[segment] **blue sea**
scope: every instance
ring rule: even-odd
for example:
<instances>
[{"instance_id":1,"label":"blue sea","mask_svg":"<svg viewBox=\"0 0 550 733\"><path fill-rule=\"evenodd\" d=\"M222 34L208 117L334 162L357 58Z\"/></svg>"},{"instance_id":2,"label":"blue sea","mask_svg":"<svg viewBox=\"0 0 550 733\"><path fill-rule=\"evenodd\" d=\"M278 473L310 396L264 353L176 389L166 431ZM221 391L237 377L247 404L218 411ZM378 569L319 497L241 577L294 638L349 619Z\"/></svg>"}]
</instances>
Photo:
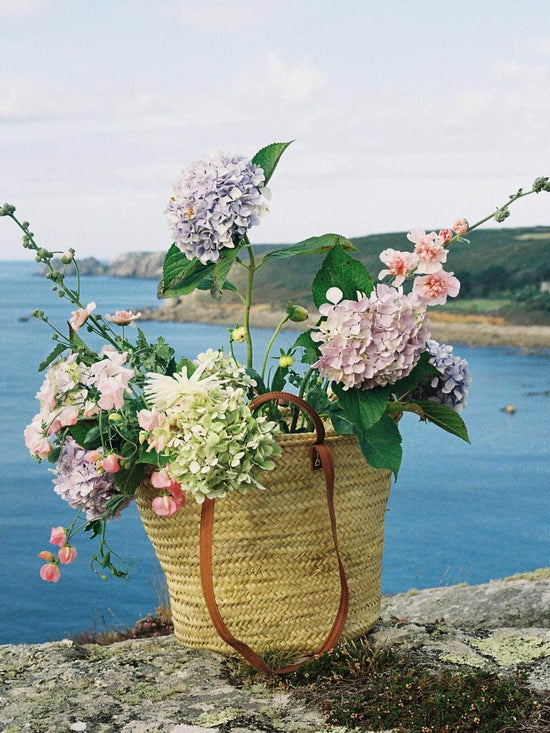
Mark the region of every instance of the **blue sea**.
<instances>
[{"instance_id":1,"label":"blue sea","mask_svg":"<svg viewBox=\"0 0 550 733\"><path fill-rule=\"evenodd\" d=\"M514 348L473 348L457 344L454 351L469 360L473 381L464 417L469 427L471 446L407 414L401 422L405 456L402 470L392 490L386 521L383 592L390 593L459 582L478 583L550 565L550 351L527 355ZM55 585L39 579L39 551L47 549L51 526L67 525L74 513L53 491L48 462L38 465L29 455L23 441L23 429L39 408L34 396L43 379L36 367L53 346L47 326L28 316L34 308L42 308L61 329L70 315L68 304L56 296L33 262L2 262L0 272L0 321L1 325L0 404L2 419L2 468L0 478L0 534L2 551L0 565L0 643L39 642L60 639L84 629L131 625L163 601L162 573L133 506L111 525L111 546L130 563L130 581L103 581L88 570L93 542L79 541L77 562L62 568L62 579ZM101 313L156 304L155 281L97 277L82 279L83 302L95 301ZM227 328L214 326L149 322L141 324L150 339L163 334L180 355L194 356L206 348L227 345ZM260 354L272 333L259 329L254 335ZM276 347L290 345L296 334L283 332ZM513 403L516 414L506 414L501 408Z\"/></svg>"}]
</instances>

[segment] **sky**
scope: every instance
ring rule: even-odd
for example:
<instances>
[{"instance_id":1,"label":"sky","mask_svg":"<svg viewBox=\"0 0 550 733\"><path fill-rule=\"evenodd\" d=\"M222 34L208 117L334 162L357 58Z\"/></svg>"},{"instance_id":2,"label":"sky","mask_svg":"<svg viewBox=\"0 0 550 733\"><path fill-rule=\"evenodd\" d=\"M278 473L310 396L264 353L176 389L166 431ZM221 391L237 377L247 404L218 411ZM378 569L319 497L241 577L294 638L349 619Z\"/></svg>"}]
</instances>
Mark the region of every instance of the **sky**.
<instances>
[{"instance_id":1,"label":"sky","mask_svg":"<svg viewBox=\"0 0 550 733\"><path fill-rule=\"evenodd\" d=\"M21 219L29 221L40 245L60 251L73 246L79 255L109 259L123 252L164 250L170 246L164 211L175 178L190 164L216 149L250 155L268 143L293 140L270 183L272 194L269 213L249 235L253 242L291 243L329 231L349 236L449 226L460 216L475 222L501 205L520 187L530 187L535 177L550 174L550 8L548 0L415 0L411 2L392 0L253 0L111 0L0 0L0 201L14 204ZM541 193L516 203L506 226L550 225L550 196ZM28 259L14 223L0 217L0 259Z\"/></svg>"}]
</instances>

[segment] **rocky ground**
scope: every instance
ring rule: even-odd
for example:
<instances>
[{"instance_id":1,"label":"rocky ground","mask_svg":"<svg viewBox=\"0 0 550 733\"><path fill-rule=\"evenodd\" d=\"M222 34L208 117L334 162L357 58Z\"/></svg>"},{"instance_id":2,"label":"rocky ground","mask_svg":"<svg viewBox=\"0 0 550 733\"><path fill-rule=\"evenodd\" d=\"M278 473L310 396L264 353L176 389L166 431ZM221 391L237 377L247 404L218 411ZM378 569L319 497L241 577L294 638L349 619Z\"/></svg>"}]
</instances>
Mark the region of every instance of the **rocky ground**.
<instances>
[{"instance_id":1,"label":"rocky ground","mask_svg":"<svg viewBox=\"0 0 550 733\"><path fill-rule=\"evenodd\" d=\"M39 645L9 645L0 647L1 690L0 695L0 723L4 732L67 733L71 731L143 733L252 733L256 731L298 733L329 730L333 733L347 733L344 727L327 728L321 710L304 704L297 695L259 683L241 684L228 674L228 663L221 655L183 649L170 637L126 641L109 646L79 645L67 640ZM523 670L529 686L540 695L550 694L550 569L474 587L464 585L407 593L384 599L380 624L368 636L375 649L391 647L399 654L414 658L421 668L485 669L509 676Z\"/></svg>"}]
</instances>

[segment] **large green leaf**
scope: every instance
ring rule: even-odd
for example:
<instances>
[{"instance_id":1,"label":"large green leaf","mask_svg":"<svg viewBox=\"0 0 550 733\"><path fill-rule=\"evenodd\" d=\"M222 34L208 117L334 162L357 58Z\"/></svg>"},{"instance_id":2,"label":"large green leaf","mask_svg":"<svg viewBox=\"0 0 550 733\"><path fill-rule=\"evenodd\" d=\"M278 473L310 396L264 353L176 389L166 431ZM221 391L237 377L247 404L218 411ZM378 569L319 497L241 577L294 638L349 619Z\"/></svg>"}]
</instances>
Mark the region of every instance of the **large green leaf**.
<instances>
[{"instance_id":1,"label":"large green leaf","mask_svg":"<svg viewBox=\"0 0 550 733\"><path fill-rule=\"evenodd\" d=\"M323 235L309 238L296 244L269 252L264 256L264 261L271 259L279 259L302 255L321 254L329 251L339 243L345 251L358 251L348 239L338 234L328 233Z\"/></svg>"},{"instance_id":2,"label":"large green leaf","mask_svg":"<svg viewBox=\"0 0 550 733\"><path fill-rule=\"evenodd\" d=\"M334 392L337 396L339 405L348 419L356 426L358 430L364 433L379 421L385 410L387 402L388 392L387 388L377 388L370 390L366 390L354 389L344 390L341 384L333 383L332 386Z\"/></svg>"},{"instance_id":3,"label":"large green leaf","mask_svg":"<svg viewBox=\"0 0 550 733\"><path fill-rule=\"evenodd\" d=\"M267 184L271 177L283 153L292 142L292 141L282 143L274 143L267 146L258 151L252 160L252 163L258 165L264 170L265 178L265 184Z\"/></svg>"},{"instance_id":4,"label":"large green leaf","mask_svg":"<svg viewBox=\"0 0 550 733\"><path fill-rule=\"evenodd\" d=\"M101 444L101 435L99 427L95 420L81 420L68 428L68 431L75 441L82 447L92 450L98 448Z\"/></svg>"},{"instance_id":5,"label":"large green leaf","mask_svg":"<svg viewBox=\"0 0 550 733\"><path fill-rule=\"evenodd\" d=\"M421 408L423 415L423 419L433 423L450 433L457 436L470 444L469 437L465 423L457 412L451 408L438 402L427 400L419 400L414 403Z\"/></svg>"},{"instance_id":6,"label":"large green leaf","mask_svg":"<svg viewBox=\"0 0 550 733\"><path fill-rule=\"evenodd\" d=\"M113 474L113 480L118 489L126 496L131 496L134 494L135 490L143 478L145 467L142 463L137 463L127 469L120 469L117 473Z\"/></svg>"},{"instance_id":7,"label":"large green leaf","mask_svg":"<svg viewBox=\"0 0 550 733\"><path fill-rule=\"evenodd\" d=\"M47 356L45 360L40 363L38 370L40 372L47 368L55 359L67 349L66 344L58 343L52 352Z\"/></svg>"},{"instance_id":8,"label":"large green leaf","mask_svg":"<svg viewBox=\"0 0 550 733\"><path fill-rule=\"evenodd\" d=\"M396 479L398 474L402 460L401 436L398 428L393 419L385 413L374 426L365 432L356 431L355 433L365 458L372 467L392 470Z\"/></svg>"},{"instance_id":9,"label":"large green leaf","mask_svg":"<svg viewBox=\"0 0 550 733\"><path fill-rule=\"evenodd\" d=\"M311 333L313 329L309 329L299 335L293 345L293 347L300 347L304 349L304 352L300 362L311 364L319 359L319 352L317 343L311 339Z\"/></svg>"},{"instance_id":10,"label":"large green leaf","mask_svg":"<svg viewBox=\"0 0 550 733\"><path fill-rule=\"evenodd\" d=\"M361 262L350 257L344 250L340 243L337 243L328 254L314 280L312 288L313 299L316 306L319 307L326 302L326 291L332 287L337 287L342 291L344 299L356 300L358 291L368 296L373 288L372 279L368 271Z\"/></svg>"},{"instance_id":11,"label":"large green leaf","mask_svg":"<svg viewBox=\"0 0 550 733\"><path fill-rule=\"evenodd\" d=\"M210 291L213 298L219 300L221 297L223 289L230 271L237 258L240 247L236 247L232 249L224 249L215 265L210 286Z\"/></svg>"},{"instance_id":12,"label":"large green leaf","mask_svg":"<svg viewBox=\"0 0 550 733\"><path fill-rule=\"evenodd\" d=\"M395 395L398 399L417 388L422 382L429 380L434 376L441 376L441 372L429 362L431 357L428 352L424 352L420 357L419 361L409 375L391 385L391 393Z\"/></svg>"},{"instance_id":13,"label":"large green leaf","mask_svg":"<svg viewBox=\"0 0 550 733\"><path fill-rule=\"evenodd\" d=\"M165 258L163 269L163 277L158 287L157 296L160 298L165 298L188 294L194 291L205 278L213 273L215 267L215 263L211 262L204 265L198 259L188 260L184 253L173 243Z\"/></svg>"}]
</instances>

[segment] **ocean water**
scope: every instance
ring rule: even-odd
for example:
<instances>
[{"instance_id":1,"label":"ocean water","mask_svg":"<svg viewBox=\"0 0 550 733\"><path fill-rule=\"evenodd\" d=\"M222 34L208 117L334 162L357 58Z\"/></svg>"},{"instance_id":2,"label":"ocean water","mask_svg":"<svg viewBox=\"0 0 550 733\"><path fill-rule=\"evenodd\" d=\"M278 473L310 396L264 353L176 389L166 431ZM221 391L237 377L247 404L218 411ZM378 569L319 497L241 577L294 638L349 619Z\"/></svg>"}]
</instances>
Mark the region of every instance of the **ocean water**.
<instances>
[{"instance_id":1,"label":"ocean water","mask_svg":"<svg viewBox=\"0 0 550 733\"><path fill-rule=\"evenodd\" d=\"M464 581L476 583L550 565L550 439L550 351L526 356L516 349L496 348L473 349L457 344L455 351L469 360L473 377L468 406L463 414L470 430L471 446L407 414L401 422L405 457L398 481L393 485L386 520L383 592L390 593ZM36 275L36 265L26 262L0 262L0 408L2 417L0 491L1 582L0 643L41 642L65 637L84 629L131 625L163 600L161 571L133 506L111 525L110 544L130 565L130 581L103 581L88 570L93 544L86 539L78 543L78 561L64 568L59 584L40 581L38 552L48 548L50 526L67 525L74 513L53 491L47 461L39 465L30 458L21 433L37 410L35 394L43 379L36 367L52 347L48 328L28 315L35 308L42 308L61 329L70 314L67 303L51 292L47 281ZM156 282L114 278L83 278L83 302L94 300L100 313L155 304ZM205 348L227 345L226 327L149 322L141 324L150 338L163 334L179 354L192 357ZM272 332L259 330L254 333L260 355ZM284 332L275 347L289 345L296 335ZM501 409L510 403L516 407L516 414L505 414Z\"/></svg>"}]
</instances>

